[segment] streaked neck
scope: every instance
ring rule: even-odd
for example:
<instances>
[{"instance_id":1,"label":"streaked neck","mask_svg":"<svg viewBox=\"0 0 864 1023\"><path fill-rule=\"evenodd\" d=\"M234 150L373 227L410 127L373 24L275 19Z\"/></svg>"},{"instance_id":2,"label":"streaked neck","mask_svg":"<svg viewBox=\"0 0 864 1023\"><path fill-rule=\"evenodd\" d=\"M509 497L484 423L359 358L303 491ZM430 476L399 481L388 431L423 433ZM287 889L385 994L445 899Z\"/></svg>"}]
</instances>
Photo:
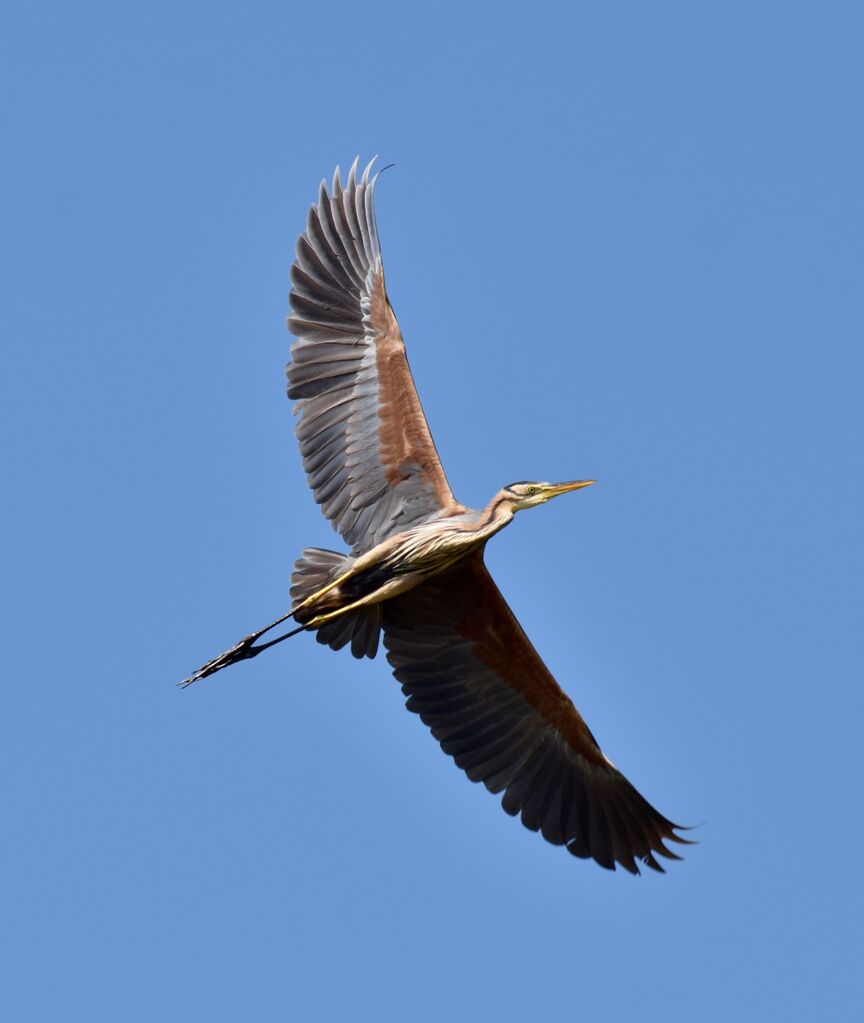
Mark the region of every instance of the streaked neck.
<instances>
[{"instance_id":1,"label":"streaked neck","mask_svg":"<svg viewBox=\"0 0 864 1023\"><path fill-rule=\"evenodd\" d=\"M489 529L490 535L508 524L514 516L513 499L503 488L495 494L484 511L481 522L482 527Z\"/></svg>"}]
</instances>

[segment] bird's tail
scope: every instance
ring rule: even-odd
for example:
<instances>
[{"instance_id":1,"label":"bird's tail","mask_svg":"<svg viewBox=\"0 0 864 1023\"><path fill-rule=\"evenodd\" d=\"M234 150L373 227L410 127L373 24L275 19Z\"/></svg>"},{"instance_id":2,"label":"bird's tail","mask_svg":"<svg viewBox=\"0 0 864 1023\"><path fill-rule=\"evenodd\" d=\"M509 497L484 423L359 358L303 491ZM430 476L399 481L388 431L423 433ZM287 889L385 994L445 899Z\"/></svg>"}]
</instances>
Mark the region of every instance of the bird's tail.
<instances>
[{"instance_id":1,"label":"bird's tail","mask_svg":"<svg viewBox=\"0 0 864 1023\"><path fill-rule=\"evenodd\" d=\"M352 654L358 658L366 657L375 658L380 640L381 619L380 604L371 604L332 619L316 629L316 639L337 651L350 643ZM290 593L294 606L302 603L327 586L350 568L352 559L348 556L325 549L306 548L296 562L292 573ZM301 611L295 616L299 624L308 613ZM312 617L319 610L315 604L315 613L310 606L308 616Z\"/></svg>"}]
</instances>

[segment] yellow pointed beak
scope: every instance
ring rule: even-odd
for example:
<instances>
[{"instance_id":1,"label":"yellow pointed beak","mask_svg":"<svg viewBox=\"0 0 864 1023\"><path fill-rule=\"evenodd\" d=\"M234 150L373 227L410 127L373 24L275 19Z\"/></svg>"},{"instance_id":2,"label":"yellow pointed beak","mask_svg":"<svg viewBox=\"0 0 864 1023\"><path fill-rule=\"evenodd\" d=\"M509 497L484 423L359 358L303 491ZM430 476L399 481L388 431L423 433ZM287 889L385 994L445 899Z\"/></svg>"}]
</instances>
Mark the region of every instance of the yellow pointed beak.
<instances>
[{"instance_id":1,"label":"yellow pointed beak","mask_svg":"<svg viewBox=\"0 0 864 1023\"><path fill-rule=\"evenodd\" d=\"M550 498L556 496L586 487L596 483L596 480L580 480L550 485L547 492Z\"/></svg>"}]
</instances>

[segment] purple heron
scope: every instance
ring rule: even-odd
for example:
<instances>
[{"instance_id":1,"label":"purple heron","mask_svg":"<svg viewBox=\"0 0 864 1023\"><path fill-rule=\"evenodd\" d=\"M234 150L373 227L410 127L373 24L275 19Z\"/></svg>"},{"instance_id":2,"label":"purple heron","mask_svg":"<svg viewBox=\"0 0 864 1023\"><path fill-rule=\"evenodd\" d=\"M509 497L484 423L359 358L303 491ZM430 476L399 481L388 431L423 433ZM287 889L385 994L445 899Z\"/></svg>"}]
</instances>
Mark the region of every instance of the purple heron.
<instances>
[{"instance_id":1,"label":"purple heron","mask_svg":"<svg viewBox=\"0 0 864 1023\"><path fill-rule=\"evenodd\" d=\"M471 779L502 795L503 809L577 857L639 873L637 861L662 872L657 856L679 859L663 842L685 843L676 826L651 806L601 751L589 728L536 652L483 564L484 545L520 511L589 485L592 479L563 483L519 482L503 487L483 510L468 509L453 498L412 379L400 329L387 295L373 204L376 180L369 164L359 177L356 159L343 186L337 167L329 194L324 181L298 241L292 271L290 331L297 336L287 371L289 397L296 401L297 435L308 481L317 504L352 550L347 554L307 547L293 569L290 611L200 668L180 685L188 685L303 631L314 631L318 641L336 650L348 645L356 658L375 657L382 632L388 658L411 711L419 714L443 749ZM278 638L256 642L288 618L298 626Z\"/></svg>"}]
</instances>

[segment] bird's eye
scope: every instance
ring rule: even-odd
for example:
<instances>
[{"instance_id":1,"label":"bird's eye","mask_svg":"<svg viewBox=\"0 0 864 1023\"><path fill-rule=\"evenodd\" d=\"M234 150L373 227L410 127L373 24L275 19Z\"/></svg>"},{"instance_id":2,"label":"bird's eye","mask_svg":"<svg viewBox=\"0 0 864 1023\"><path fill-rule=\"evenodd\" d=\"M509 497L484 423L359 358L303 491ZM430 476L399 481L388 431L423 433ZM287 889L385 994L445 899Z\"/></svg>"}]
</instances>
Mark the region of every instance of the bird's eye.
<instances>
[{"instance_id":1,"label":"bird's eye","mask_svg":"<svg viewBox=\"0 0 864 1023\"><path fill-rule=\"evenodd\" d=\"M534 486L529 486L526 490L527 496L534 496L537 492L537 488Z\"/></svg>"}]
</instances>

